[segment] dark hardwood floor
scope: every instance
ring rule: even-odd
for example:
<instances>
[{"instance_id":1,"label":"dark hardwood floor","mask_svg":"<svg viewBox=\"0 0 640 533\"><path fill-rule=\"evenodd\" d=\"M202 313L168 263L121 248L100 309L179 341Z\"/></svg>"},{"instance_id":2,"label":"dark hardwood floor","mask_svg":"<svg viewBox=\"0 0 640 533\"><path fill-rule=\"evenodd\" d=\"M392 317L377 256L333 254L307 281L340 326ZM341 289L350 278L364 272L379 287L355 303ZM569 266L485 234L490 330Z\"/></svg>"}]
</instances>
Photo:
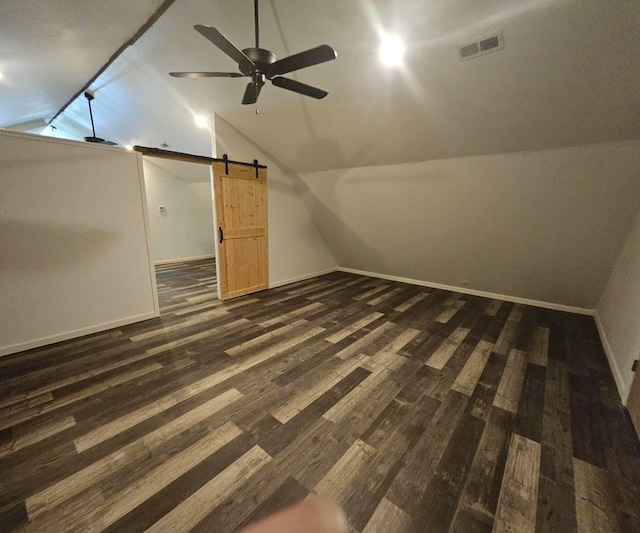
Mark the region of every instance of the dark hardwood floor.
<instances>
[{"instance_id":1,"label":"dark hardwood floor","mask_svg":"<svg viewBox=\"0 0 640 533\"><path fill-rule=\"evenodd\" d=\"M215 299L215 271L210 261L160 266L157 275L162 312L160 318L0 359L0 531L159 531L230 532L314 492L330 494L344 506L354 532L640 532L640 453L637 439L623 409L592 318L342 273L335 273L224 303Z\"/></svg>"}]
</instances>

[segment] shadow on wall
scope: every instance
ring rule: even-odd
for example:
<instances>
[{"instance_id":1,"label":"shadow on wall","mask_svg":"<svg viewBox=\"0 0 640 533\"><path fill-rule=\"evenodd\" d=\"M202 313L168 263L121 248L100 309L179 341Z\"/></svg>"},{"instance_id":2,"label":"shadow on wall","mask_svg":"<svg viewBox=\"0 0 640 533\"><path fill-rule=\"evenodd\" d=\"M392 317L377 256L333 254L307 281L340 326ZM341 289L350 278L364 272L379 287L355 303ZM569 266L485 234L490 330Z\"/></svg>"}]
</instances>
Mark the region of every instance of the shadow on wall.
<instances>
[{"instance_id":1,"label":"shadow on wall","mask_svg":"<svg viewBox=\"0 0 640 533\"><path fill-rule=\"evenodd\" d=\"M284 176L289 179L291 185L302 201L318 231L339 266L345 266L345 259L338 251L345 245L362 260L362 264L371 265L379 269L385 269L388 265L381 255L377 253L373 247L360 236L353 231L340 217L316 198L307 185L294 170L256 144L248 137L217 115L215 120L223 123L237 135L242 138L258 152L280 169ZM269 179L269 188L284 194L290 194L288 188L274 179ZM223 128L217 127L216 134L222 148L226 151L230 144L223 137ZM335 242L336 236L339 236L340 243ZM321 225L316 221L322 221Z\"/></svg>"},{"instance_id":2,"label":"shadow on wall","mask_svg":"<svg viewBox=\"0 0 640 533\"><path fill-rule=\"evenodd\" d=\"M115 241L116 237L115 233L84 226L53 225L49 222L43 221L39 222L11 220L0 220L0 248L3 257L0 263L0 270L45 270L77 263L79 257L89 255Z\"/></svg>"},{"instance_id":3,"label":"shadow on wall","mask_svg":"<svg viewBox=\"0 0 640 533\"><path fill-rule=\"evenodd\" d=\"M325 165L324 161L331 161L334 167L342 169L349 168L357 166L356 162L361 160L366 156L369 151L375 148L371 145L365 145L351 157L347 159L344 154L339 143L336 139L327 137L323 138L317 138L312 128L310 127L312 138L308 143L299 148L296 161L296 167L303 170L308 169L323 168Z\"/></svg>"}]
</instances>

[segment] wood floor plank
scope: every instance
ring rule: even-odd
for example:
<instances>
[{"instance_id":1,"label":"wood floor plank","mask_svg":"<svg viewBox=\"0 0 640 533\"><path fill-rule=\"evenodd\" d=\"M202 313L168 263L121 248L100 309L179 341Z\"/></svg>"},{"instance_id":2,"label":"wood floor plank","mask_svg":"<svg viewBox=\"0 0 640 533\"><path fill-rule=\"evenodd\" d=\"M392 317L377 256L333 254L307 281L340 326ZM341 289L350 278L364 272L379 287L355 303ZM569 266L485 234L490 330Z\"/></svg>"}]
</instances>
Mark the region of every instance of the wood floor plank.
<instances>
[{"instance_id":1,"label":"wood floor plank","mask_svg":"<svg viewBox=\"0 0 640 533\"><path fill-rule=\"evenodd\" d=\"M323 308L324 306L321 302L315 302L305 306L295 309L287 313L271 318L260 323L260 326L266 328L278 323L289 320L289 319L301 317L313 311Z\"/></svg>"},{"instance_id":2,"label":"wood floor plank","mask_svg":"<svg viewBox=\"0 0 640 533\"><path fill-rule=\"evenodd\" d=\"M145 350L148 355L156 355L193 345L199 341L210 338L211 336L239 328L249 323L248 319L241 318L215 327L204 327L202 331L183 336L175 340L167 342L163 342L159 345L150 347Z\"/></svg>"},{"instance_id":3,"label":"wood floor plank","mask_svg":"<svg viewBox=\"0 0 640 533\"><path fill-rule=\"evenodd\" d=\"M363 328L383 316L383 313L374 312L342 329L329 337L328 336L326 340L333 343L336 343L351 335L355 332Z\"/></svg>"},{"instance_id":4,"label":"wood floor plank","mask_svg":"<svg viewBox=\"0 0 640 533\"><path fill-rule=\"evenodd\" d=\"M483 313L489 316L496 316L497 313L501 306L503 302L499 300L491 300Z\"/></svg>"},{"instance_id":5,"label":"wood floor plank","mask_svg":"<svg viewBox=\"0 0 640 533\"><path fill-rule=\"evenodd\" d=\"M373 371L379 368L384 368L390 371L396 370L406 363L406 358L398 354L405 346L419 335L420 331L412 328L408 328L397 335L398 336L375 353L362 366L367 369Z\"/></svg>"},{"instance_id":6,"label":"wood floor plank","mask_svg":"<svg viewBox=\"0 0 640 533\"><path fill-rule=\"evenodd\" d=\"M287 447L292 445L295 451L295 441L301 438L305 432L310 431L319 423L324 423L325 419L321 418L323 414L351 391L372 373L361 368L357 368L334 386L288 421L260 440L259 443L266 452L275 457Z\"/></svg>"},{"instance_id":7,"label":"wood floor plank","mask_svg":"<svg viewBox=\"0 0 640 533\"><path fill-rule=\"evenodd\" d=\"M455 351L464 340L471 330L463 328L456 328L444 341L440 346L428 359L425 364L440 371L452 356Z\"/></svg>"},{"instance_id":8,"label":"wood floor plank","mask_svg":"<svg viewBox=\"0 0 640 533\"><path fill-rule=\"evenodd\" d=\"M418 516L415 510L412 516L422 530L429 531L444 531L448 529L454 517L459 500L474 459L479 441L483 433L485 423L480 419L467 415L456 428L436 469L430 484L431 488L422 498L422 505Z\"/></svg>"},{"instance_id":9,"label":"wood floor plank","mask_svg":"<svg viewBox=\"0 0 640 533\"><path fill-rule=\"evenodd\" d=\"M346 498L346 494L350 489L350 482L351 478L357 475L359 470L370 463L376 452L375 448L358 439L351 446L345 453L333 466L315 487L315 492L331 496L338 502L343 502Z\"/></svg>"},{"instance_id":10,"label":"wood floor plank","mask_svg":"<svg viewBox=\"0 0 640 533\"><path fill-rule=\"evenodd\" d=\"M536 521L536 508L540 462L540 444L514 433L512 437L496 512L494 526L492 531L496 533L509 532L534 533Z\"/></svg>"},{"instance_id":11,"label":"wood floor plank","mask_svg":"<svg viewBox=\"0 0 640 533\"><path fill-rule=\"evenodd\" d=\"M549 345L549 328L540 326L535 329L533 337L533 346L528 355L528 362L542 366L547 366Z\"/></svg>"},{"instance_id":12,"label":"wood floor plank","mask_svg":"<svg viewBox=\"0 0 640 533\"><path fill-rule=\"evenodd\" d=\"M290 420L305 408L341 381L361 364L360 360L354 358L346 361L343 363L331 373L319 380L314 382L306 389L298 392L285 403L271 413L279 421L284 424Z\"/></svg>"},{"instance_id":13,"label":"wood floor plank","mask_svg":"<svg viewBox=\"0 0 640 533\"><path fill-rule=\"evenodd\" d=\"M401 313L407 311L412 307L421 301L429 295L429 292L422 292L415 295L408 300L399 305L394 308L394 310Z\"/></svg>"},{"instance_id":14,"label":"wood floor plank","mask_svg":"<svg viewBox=\"0 0 640 533\"><path fill-rule=\"evenodd\" d=\"M507 320L506 320L498 338L495 343L495 351L500 354L505 355L509 354L511 350L514 346L520 332L520 319L522 316L521 308L515 304L512 308Z\"/></svg>"},{"instance_id":15,"label":"wood floor plank","mask_svg":"<svg viewBox=\"0 0 640 533\"><path fill-rule=\"evenodd\" d=\"M191 529L208 514L215 506L247 481L250 477L271 460L271 457L258 446L255 446L244 455L166 515L152 526L145 531L149 533L163 533L167 531L187 531Z\"/></svg>"},{"instance_id":16,"label":"wood floor plank","mask_svg":"<svg viewBox=\"0 0 640 533\"><path fill-rule=\"evenodd\" d=\"M523 382L527 363L526 354L515 349L511 351L506 365L493 405L514 413L517 412Z\"/></svg>"},{"instance_id":17,"label":"wood floor plank","mask_svg":"<svg viewBox=\"0 0 640 533\"><path fill-rule=\"evenodd\" d=\"M420 503L416 497L430 481L455 429L464 413L464 409L468 400L464 395L452 391L441 405L417 443L407 455L404 466L400 471L385 496L393 503L412 516L417 515L419 511Z\"/></svg>"},{"instance_id":18,"label":"wood floor plank","mask_svg":"<svg viewBox=\"0 0 640 533\"><path fill-rule=\"evenodd\" d=\"M324 414L324 418L338 424L343 423L363 425L362 431L373 421L400 390L401 386L390 379L389 372L382 368L374 372Z\"/></svg>"},{"instance_id":19,"label":"wood floor plank","mask_svg":"<svg viewBox=\"0 0 640 533\"><path fill-rule=\"evenodd\" d=\"M355 297L354 296L354 300L366 300L379 293L385 290L390 286L386 285L380 285L369 290Z\"/></svg>"},{"instance_id":20,"label":"wood floor plank","mask_svg":"<svg viewBox=\"0 0 640 533\"><path fill-rule=\"evenodd\" d=\"M108 364L103 365L97 368L60 379L24 393L13 396L3 401L3 407L26 399L33 398L64 387L68 385L77 383L112 371L139 361L148 357L148 354L137 354L128 358ZM10 382L5 385L11 387Z\"/></svg>"},{"instance_id":21,"label":"wood floor plank","mask_svg":"<svg viewBox=\"0 0 640 533\"><path fill-rule=\"evenodd\" d=\"M345 425L337 425L326 419L320 418L309 428L301 432L297 438L275 456L278 466L290 472L292 476L305 486L310 492L316 485L347 450L355 440L351 433ZM304 449L304 453L299 453L298 449Z\"/></svg>"},{"instance_id":22,"label":"wood floor plank","mask_svg":"<svg viewBox=\"0 0 640 533\"><path fill-rule=\"evenodd\" d=\"M491 531L494 521L510 440L511 431L513 426L513 414L494 407L485 426L460 498L458 502L451 529L456 532L476 532Z\"/></svg>"},{"instance_id":23,"label":"wood floor plank","mask_svg":"<svg viewBox=\"0 0 640 533\"><path fill-rule=\"evenodd\" d=\"M411 533L416 531L414 523L410 516L392 503L388 499L383 498L365 528L361 533L388 533L392 531L396 533Z\"/></svg>"},{"instance_id":24,"label":"wood floor plank","mask_svg":"<svg viewBox=\"0 0 640 533\"><path fill-rule=\"evenodd\" d=\"M481 340L469 357L462 370L453 384L452 389L468 396L471 396L488 360L494 344Z\"/></svg>"},{"instance_id":25,"label":"wood floor plank","mask_svg":"<svg viewBox=\"0 0 640 533\"><path fill-rule=\"evenodd\" d=\"M17 398L15 396L10 399L5 399L5 406L0 408L0 416L6 416L7 414L14 413L21 410L36 407L39 405L52 401L54 397L52 393L48 391L43 393L36 391L31 391L29 393Z\"/></svg>"},{"instance_id":26,"label":"wood floor plank","mask_svg":"<svg viewBox=\"0 0 640 533\"><path fill-rule=\"evenodd\" d=\"M76 422L73 416L66 416L60 419L41 425L26 431L15 428L12 433L12 439L4 442L0 444L0 458L48 438L76 425Z\"/></svg>"},{"instance_id":27,"label":"wood floor plank","mask_svg":"<svg viewBox=\"0 0 640 533\"><path fill-rule=\"evenodd\" d=\"M465 302L460 300L454 302L443 311L435 320L436 322L444 324L448 323L454 315L456 315L460 309L464 306Z\"/></svg>"},{"instance_id":28,"label":"wood floor plank","mask_svg":"<svg viewBox=\"0 0 640 533\"><path fill-rule=\"evenodd\" d=\"M39 532L43 533L54 530L60 531L66 528L89 532L98 532L103 530L189 470L195 467L206 458L242 433L233 423L229 422L220 428L166 461L160 466L140 478L135 482L105 501L100 508L89 510L83 506L75 507L75 514L64 510L47 514L29 524L27 531Z\"/></svg>"},{"instance_id":29,"label":"wood floor plank","mask_svg":"<svg viewBox=\"0 0 640 533\"><path fill-rule=\"evenodd\" d=\"M612 518L615 514L615 509L610 499L612 490L606 472L593 465L574 457L576 512L578 531L587 533L604 532L618 533L619 529L616 521Z\"/></svg>"},{"instance_id":30,"label":"wood floor plank","mask_svg":"<svg viewBox=\"0 0 640 533\"><path fill-rule=\"evenodd\" d=\"M87 487L128 464L152 450L170 437L183 431L237 400L242 395L237 391L232 389L217 397L146 435L115 451L99 460L37 493L26 500L26 506L30 517L34 518L46 510L58 505Z\"/></svg>"},{"instance_id":31,"label":"wood floor plank","mask_svg":"<svg viewBox=\"0 0 640 533\"><path fill-rule=\"evenodd\" d=\"M550 358L547 366L542 427L540 480L536 529L537 533L549 533L557 531L577 532L572 449L573 449L569 408L569 392L566 365Z\"/></svg>"},{"instance_id":32,"label":"wood floor plank","mask_svg":"<svg viewBox=\"0 0 640 533\"><path fill-rule=\"evenodd\" d=\"M284 494L288 489L287 483L291 480L285 472L278 468L272 460L266 464L251 477L250 490L244 491L235 491L224 500L211 512L196 525L190 529L190 533L206 533L232 531L237 531L249 521L256 509L264 505L268 505L270 500L276 498L280 501L286 501Z\"/></svg>"},{"instance_id":33,"label":"wood floor plank","mask_svg":"<svg viewBox=\"0 0 640 533\"><path fill-rule=\"evenodd\" d=\"M393 297L404 290L403 286L391 290L379 296L368 301L367 304L372 306L379 305L389 299Z\"/></svg>"},{"instance_id":34,"label":"wood floor plank","mask_svg":"<svg viewBox=\"0 0 640 533\"><path fill-rule=\"evenodd\" d=\"M220 383L220 374L214 374L167 395L152 403L144 406L128 414L102 426L74 440L74 444L79 454L80 453L122 432L198 394Z\"/></svg>"},{"instance_id":35,"label":"wood floor plank","mask_svg":"<svg viewBox=\"0 0 640 533\"><path fill-rule=\"evenodd\" d=\"M390 322L385 322L362 337L350 343L334 355L341 359L347 359L352 356L357 355L363 352L365 348L373 343L378 339L384 336L395 328L395 324Z\"/></svg>"},{"instance_id":36,"label":"wood floor plank","mask_svg":"<svg viewBox=\"0 0 640 533\"><path fill-rule=\"evenodd\" d=\"M315 292L305 297L309 300L313 300L323 298L340 291L346 288L351 287L365 283L367 281L366 278L358 278L342 284L339 280L332 283L333 287L324 290L319 292Z\"/></svg>"},{"instance_id":37,"label":"wood floor plank","mask_svg":"<svg viewBox=\"0 0 640 533\"><path fill-rule=\"evenodd\" d=\"M258 336L254 336L251 340L243 342L243 343L228 349L224 351L227 355L234 356L238 355L258 346L270 340L273 340L280 336L282 336L303 325L307 324L307 321L299 320Z\"/></svg>"}]
</instances>

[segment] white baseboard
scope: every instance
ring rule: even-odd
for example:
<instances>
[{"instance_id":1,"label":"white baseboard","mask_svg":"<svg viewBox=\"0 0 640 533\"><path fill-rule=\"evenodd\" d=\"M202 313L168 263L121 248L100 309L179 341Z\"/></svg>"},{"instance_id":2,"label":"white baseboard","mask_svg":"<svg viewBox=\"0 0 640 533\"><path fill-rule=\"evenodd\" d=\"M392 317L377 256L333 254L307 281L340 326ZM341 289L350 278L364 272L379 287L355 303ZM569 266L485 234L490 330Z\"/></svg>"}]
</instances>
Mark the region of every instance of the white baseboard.
<instances>
[{"instance_id":1,"label":"white baseboard","mask_svg":"<svg viewBox=\"0 0 640 533\"><path fill-rule=\"evenodd\" d=\"M275 288L283 286L302 281L316 277L334 272L341 269L335 268L331 268L325 270L303 275L298 277L280 281L272 282L269 283L269 288Z\"/></svg>"},{"instance_id":2,"label":"white baseboard","mask_svg":"<svg viewBox=\"0 0 640 533\"><path fill-rule=\"evenodd\" d=\"M159 265L175 263L182 262L186 262L207 259L213 259L216 255L211 254L207 255L179 258L171 259L156 261L154 261L154 265Z\"/></svg>"},{"instance_id":3,"label":"white baseboard","mask_svg":"<svg viewBox=\"0 0 640 533\"><path fill-rule=\"evenodd\" d=\"M135 316L129 317L114 321L78 329L32 340L8 346L0 347L0 357L43 346L108 330L157 317L160 314L156 312L151 312Z\"/></svg>"},{"instance_id":4,"label":"white baseboard","mask_svg":"<svg viewBox=\"0 0 640 533\"><path fill-rule=\"evenodd\" d=\"M600 338L602 344L615 380L619 394L623 404L626 405L629 392L628 388L625 384L618 364L614 356L603 325L596 310L594 317Z\"/></svg>"},{"instance_id":5,"label":"white baseboard","mask_svg":"<svg viewBox=\"0 0 640 533\"><path fill-rule=\"evenodd\" d=\"M543 308L591 316L594 316L595 310L536 300L507 295L475 290L467 288L447 285L419 280L388 275L348 268L338 267L339 271L351 273L406 283L421 286L445 290L465 294L500 300Z\"/></svg>"}]
</instances>

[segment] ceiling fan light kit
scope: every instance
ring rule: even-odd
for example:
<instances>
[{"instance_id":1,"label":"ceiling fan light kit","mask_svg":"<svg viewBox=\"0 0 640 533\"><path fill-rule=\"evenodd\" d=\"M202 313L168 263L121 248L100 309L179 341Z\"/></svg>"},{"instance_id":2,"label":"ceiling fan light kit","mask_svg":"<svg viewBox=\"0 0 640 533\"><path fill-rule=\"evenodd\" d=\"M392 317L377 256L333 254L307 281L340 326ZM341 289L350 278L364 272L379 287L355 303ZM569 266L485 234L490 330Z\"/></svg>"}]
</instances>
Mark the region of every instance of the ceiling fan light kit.
<instances>
[{"instance_id":1,"label":"ceiling fan light kit","mask_svg":"<svg viewBox=\"0 0 640 533\"><path fill-rule=\"evenodd\" d=\"M268 79L274 85L312 98L321 99L328 95L328 91L299 82L281 75L335 59L338 53L332 48L325 44L278 60L274 53L259 46L258 0L254 0L255 26L255 47L240 49L233 44L220 32L216 28L205 25L195 25L194 29L206 38L236 62L240 72L171 72L170 76L188 78L219 77L235 78L240 77L250 77L251 81L247 85L241 104L252 104L256 103L261 90Z\"/></svg>"}]
</instances>

